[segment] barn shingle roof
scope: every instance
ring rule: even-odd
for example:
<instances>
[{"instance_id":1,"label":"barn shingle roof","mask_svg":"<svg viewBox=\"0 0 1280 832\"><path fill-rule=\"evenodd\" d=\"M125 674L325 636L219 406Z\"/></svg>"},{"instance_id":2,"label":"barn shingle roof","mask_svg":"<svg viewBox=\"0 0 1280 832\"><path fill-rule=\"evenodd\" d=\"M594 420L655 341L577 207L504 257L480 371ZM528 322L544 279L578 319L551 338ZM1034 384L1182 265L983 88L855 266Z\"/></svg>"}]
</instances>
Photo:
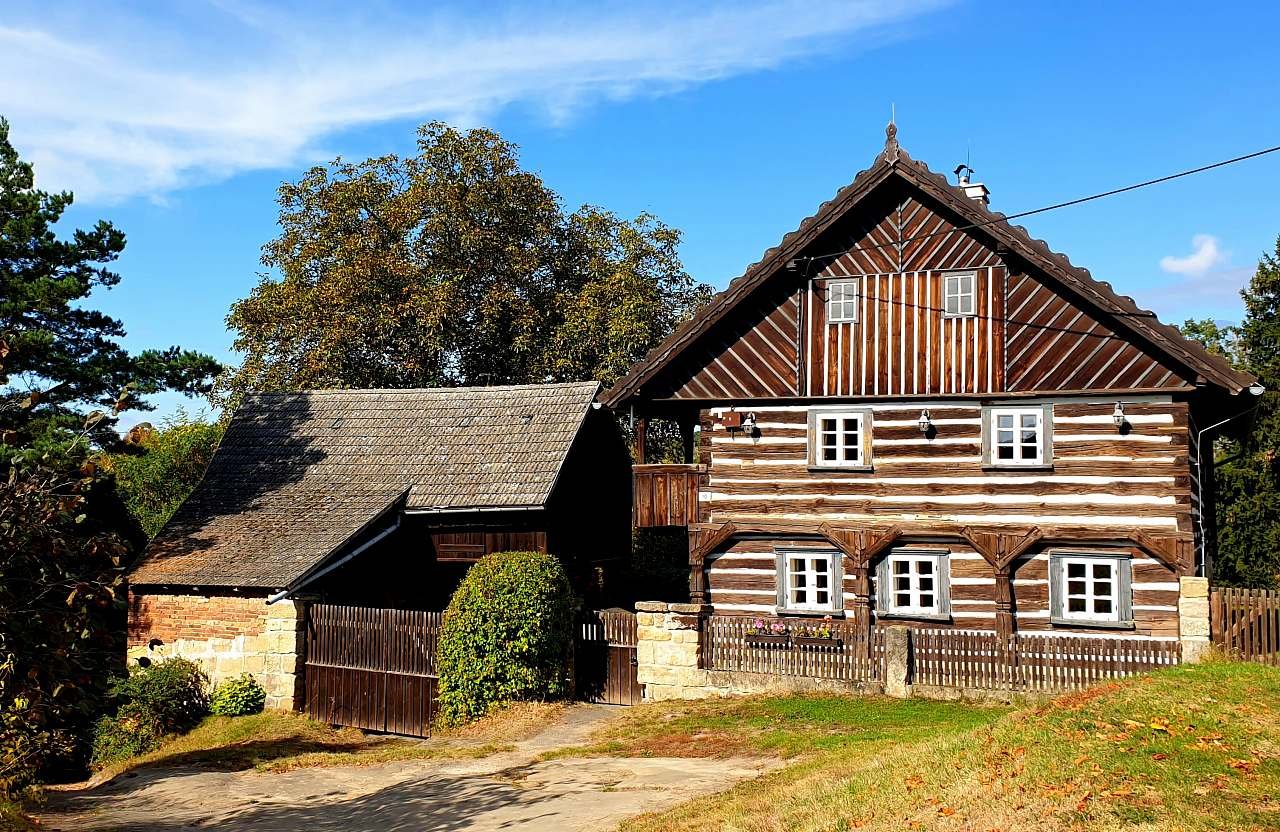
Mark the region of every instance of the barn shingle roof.
<instances>
[{"instance_id":1,"label":"barn shingle roof","mask_svg":"<svg viewBox=\"0 0 1280 832\"><path fill-rule=\"evenodd\" d=\"M134 584L284 588L400 510L459 512L481 509L541 508L547 502L571 445L599 389L595 382L493 387L391 390L344 390L259 394L248 397L234 416L202 482L150 545L129 577Z\"/></svg>"}]
</instances>

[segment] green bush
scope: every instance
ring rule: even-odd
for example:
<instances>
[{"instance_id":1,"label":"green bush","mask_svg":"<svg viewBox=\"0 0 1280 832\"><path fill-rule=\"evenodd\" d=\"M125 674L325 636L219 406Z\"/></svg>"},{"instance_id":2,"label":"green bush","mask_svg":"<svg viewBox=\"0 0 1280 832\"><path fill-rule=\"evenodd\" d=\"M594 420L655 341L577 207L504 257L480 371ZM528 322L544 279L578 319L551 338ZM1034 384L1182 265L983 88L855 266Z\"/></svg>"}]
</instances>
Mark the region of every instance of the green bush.
<instances>
[{"instance_id":1,"label":"green bush","mask_svg":"<svg viewBox=\"0 0 1280 832\"><path fill-rule=\"evenodd\" d=\"M164 733L179 733L192 729L209 711L208 678L197 663L180 657L172 657L145 667L132 667L128 676L113 687L112 694L120 704L136 704L152 715Z\"/></svg>"},{"instance_id":2,"label":"green bush","mask_svg":"<svg viewBox=\"0 0 1280 832\"><path fill-rule=\"evenodd\" d=\"M480 717L494 704L517 700L544 700L561 698L569 694L568 664L574 615L572 590L560 562L552 556L531 552L501 552L484 557L469 569L445 612L438 650L441 721L455 725Z\"/></svg>"},{"instance_id":3,"label":"green bush","mask_svg":"<svg viewBox=\"0 0 1280 832\"><path fill-rule=\"evenodd\" d=\"M152 750L157 747L166 735L185 732L196 726L209 712L208 679L197 663L177 656L145 667L132 667L128 676L112 685L112 695L118 704L115 716L102 716L94 726L92 764L97 767Z\"/></svg>"},{"instance_id":4,"label":"green bush","mask_svg":"<svg viewBox=\"0 0 1280 832\"><path fill-rule=\"evenodd\" d=\"M228 716L241 716L259 713L265 708L266 692L260 683L250 674L247 673L233 679L226 680L215 688L210 700L210 708L213 715Z\"/></svg>"},{"instance_id":5,"label":"green bush","mask_svg":"<svg viewBox=\"0 0 1280 832\"><path fill-rule=\"evenodd\" d=\"M157 716L139 703L126 703L119 708L115 716L103 716L95 723L91 763L97 768L150 751L158 747L166 733L163 729Z\"/></svg>"}]
</instances>

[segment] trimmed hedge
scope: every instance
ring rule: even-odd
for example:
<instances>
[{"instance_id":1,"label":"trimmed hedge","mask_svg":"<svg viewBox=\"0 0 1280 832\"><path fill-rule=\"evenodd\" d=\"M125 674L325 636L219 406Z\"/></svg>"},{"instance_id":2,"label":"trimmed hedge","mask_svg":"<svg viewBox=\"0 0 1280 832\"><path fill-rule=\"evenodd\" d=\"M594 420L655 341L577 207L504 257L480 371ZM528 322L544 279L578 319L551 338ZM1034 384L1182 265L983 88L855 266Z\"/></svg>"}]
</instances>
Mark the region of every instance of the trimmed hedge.
<instances>
[{"instance_id":1,"label":"trimmed hedge","mask_svg":"<svg viewBox=\"0 0 1280 832\"><path fill-rule=\"evenodd\" d=\"M569 663L574 615L574 603L570 583L560 563L554 556L533 552L504 552L487 555L471 567L452 598L444 616L436 661L440 678L440 720L451 726L478 718L496 704L509 701L558 699L569 695Z\"/></svg>"}]
</instances>

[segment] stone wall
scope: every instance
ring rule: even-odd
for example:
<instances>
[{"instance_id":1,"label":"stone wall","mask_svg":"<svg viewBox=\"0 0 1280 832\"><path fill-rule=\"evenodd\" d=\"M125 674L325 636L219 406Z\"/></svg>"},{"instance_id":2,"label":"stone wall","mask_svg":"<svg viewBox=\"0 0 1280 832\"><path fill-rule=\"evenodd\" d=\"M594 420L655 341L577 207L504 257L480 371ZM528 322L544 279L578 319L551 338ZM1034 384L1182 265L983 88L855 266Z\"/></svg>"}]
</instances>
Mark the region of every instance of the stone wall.
<instances>
[{"instance_id":1,"label":"stone wall","mask_svg":"<svg viewBox=\"0 0 1280 832\"><path fill-rule=\"evenodd\" d=\"M293 710L301 693L302 652L304 647L303 606L287 599L268 606L263 596L249 597L237 594L165 594L131 591L129 596L128 655L131 662L144 657L154 661L175 655L199 662L214 684L243 673L251 673L266 689L268 709Z\"/></svg>"},{"instance_id":2,"label":"stone wall","mask_svg":"<svg viewBox=\"0 0 1280 832\"><path fill-rule=\"evenodd\" d=\"M1207 578L1182 576L1180 580L1180 588L1178 605L1179 615L1179 636L1182 648L1182 659L1185 664L1199 661L1210 648L1210 619L1209 582Z\"/></svg>"}]
</instances>

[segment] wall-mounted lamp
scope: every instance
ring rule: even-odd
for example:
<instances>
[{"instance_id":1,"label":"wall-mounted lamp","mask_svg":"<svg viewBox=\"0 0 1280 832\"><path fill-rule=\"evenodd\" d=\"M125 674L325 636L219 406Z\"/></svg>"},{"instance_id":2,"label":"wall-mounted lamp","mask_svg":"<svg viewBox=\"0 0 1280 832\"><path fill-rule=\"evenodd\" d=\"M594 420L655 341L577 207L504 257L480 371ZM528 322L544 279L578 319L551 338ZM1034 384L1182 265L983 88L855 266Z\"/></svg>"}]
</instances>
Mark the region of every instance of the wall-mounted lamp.
<instances>
[{"instance_id":1,"label":"wall-mounted lamp","mask_svg":"<svg viewBox=\"0 0 1280 832\"><path fill-rule=\"evenodd\" d=\"M929 432L932 427L931 418L928 409L923 409L920 414L918 421L918 427L921 433L926 434Z\"/></svg>"},{"instance_id":2,"label":"wall-mounted lamp","mask_svg":"<svg viewBox=\"0 0 1280 832\"><path fill-rule=\"evenodd\" d=\"M1112 415L1112 421L1118 429L1122 429L1126 422L1126 416L1122 402L1116 402Z\"/></svg>"},{"instance_id":3,"label":"wall-mounted lamp","mask_svg":"<svg viewBox=\"0 0 1280 832\"><path fill-rule=\"evenodd\" d=\"M743 417L741 423L741 428L746 435L754 435L757 427L757 415L753 412L748 412Z\"/></svg>"}]
</instances>

